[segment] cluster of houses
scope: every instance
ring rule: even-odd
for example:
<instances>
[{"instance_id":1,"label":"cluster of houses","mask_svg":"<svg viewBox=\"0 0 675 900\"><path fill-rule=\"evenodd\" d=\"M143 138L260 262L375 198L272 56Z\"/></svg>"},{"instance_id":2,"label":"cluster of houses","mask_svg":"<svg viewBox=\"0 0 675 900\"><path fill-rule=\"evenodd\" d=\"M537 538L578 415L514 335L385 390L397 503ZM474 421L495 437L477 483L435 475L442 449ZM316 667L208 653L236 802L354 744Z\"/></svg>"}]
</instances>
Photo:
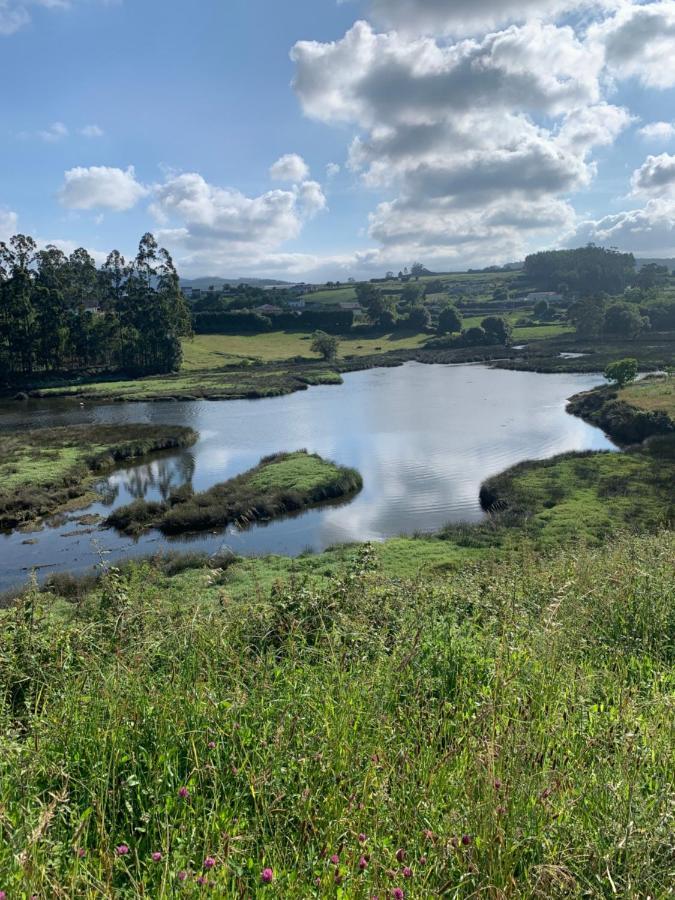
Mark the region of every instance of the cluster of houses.
<instances>
[{"instance_id":1,"label":"cluster of houses","mask_svg":"<svg viewBox=\"0 0 675 900\"><path fill-rule=\"evenodd\" d=\"M254 311L263 315L271 317L287 312L288 309L299 312L315 310L319 310L326 311L331 310L352 311L355 315L364 311L363 307L356 301L330 303L325 301L321 302L315 302L303 300L292 300L287 302L286 308L272 304L265 304L255 307Z\"/></svg>"}]
</instances>

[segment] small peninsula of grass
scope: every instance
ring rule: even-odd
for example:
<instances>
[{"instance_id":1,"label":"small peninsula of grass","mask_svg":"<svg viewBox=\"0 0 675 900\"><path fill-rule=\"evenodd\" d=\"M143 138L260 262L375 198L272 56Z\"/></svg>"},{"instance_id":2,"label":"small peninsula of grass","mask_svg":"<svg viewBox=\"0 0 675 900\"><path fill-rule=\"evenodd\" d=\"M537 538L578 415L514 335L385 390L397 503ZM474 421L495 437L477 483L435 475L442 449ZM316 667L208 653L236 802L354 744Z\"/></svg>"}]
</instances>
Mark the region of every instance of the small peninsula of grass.
<instances>
[{"instance_id":1,"label":"small peninsula of grass","mask_svg":"<svg viewBox=\"0 0 675 900\"><path fill-rule=\"evenodd\" d=\"M621 389L614 386L604 386L572 397L566 410L601 428L621 445L638 444L651 437L675 434L675 391L672 377L652 377Z\"/></svg>"},{"instance_id":2,"label":"small peninsula of grass","mask_svg":"<svg viewBox=\"0 0 675 900\"><path fill-rule=\"evenodd\" d=\"M551 549L573 541L596 545L621 530L655 531L670 525L675 518L675 508L672 487L675 476L675 437L653 438L643 446L621 453L602 452L570 453L547 460L522 463L486 481L481 488L481 504L494 515L497 523L501 521L509 525L506 536L527 536L538 549Z\"/></svg>"},{"instance_id":3,"label":"small peninsula of grass","mask_svg":"<svg viewBox=\"0 0 675 900\"><path fill-rule=\"evenodd\" d=\"M188 533L222 528L232 524L244 527L257 521L267 521L285 514L298 512L322 502L344 498L362 490L362 478L356 470L339 466L316 455L303 450L291 453L282 453L263 458L256 467L197 495L184 488L173 494L167 504L138 501L114 511L106 521L107 525L129 534L135 534L149 528L157 528L166 534Z\"/></svg>"},{"instance_id":4,"label":"small peninsula of grass","mask_svg":"<svg viewBox=\"0 0 675 900\"><path fill-rule=\"evenodd\" d=\"M6 530L18 527L55 512L64 505L83 498L96 477L120 463L142 457L152 452L188 446L198 438L192 429L175 426L142 425L84 425L39 429L0 434L0 529Z\"/></svg>"}]
</instances>

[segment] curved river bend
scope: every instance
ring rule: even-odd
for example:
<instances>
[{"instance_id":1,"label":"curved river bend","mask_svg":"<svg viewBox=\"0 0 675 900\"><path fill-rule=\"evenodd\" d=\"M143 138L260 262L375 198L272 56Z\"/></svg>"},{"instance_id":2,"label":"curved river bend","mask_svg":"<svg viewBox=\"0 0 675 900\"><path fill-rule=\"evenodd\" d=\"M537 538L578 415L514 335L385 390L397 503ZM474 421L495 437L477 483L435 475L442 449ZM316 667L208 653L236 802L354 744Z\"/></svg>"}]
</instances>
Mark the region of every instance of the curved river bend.
<instances>
[{"instance_id":1,"label":"curved river bend","mask_svg":"<svg viewBox=\"0 0 675 900\"><path fill-rule=\"evenodd\" d=\"M538 459L569 451L616 448L602 432L565 413L565 400L604 381L599 376L513 372L476 365L445 366L411 363L398 368L377 369L345 375L343 387L321 386L284 397L250 401L83 405L70 401L38 401L0 406L0 428L96 423L140 422L189 425L201 434L197 445L116 472L104 481L106 499L70 516L72 521L31 534L0 535L0 590L25 582L32 567L40 567L41 575L60 570L80 572L99 562L102 550L108 559L146 555L169 549L194 549L215 552L225 544L238 554L297 554L309 548L319 551L331 545L349 541L378 540L404 533L436 531L448 522L478 522L483 516L478 499L480 483L489 477L525 459ZM199 491L252 467L264 454L304 448L358 469L364 477L364 492L347 504L322 508L240 532L168 540L155 531L135 541L109 530L87 529L76 523L84 514L108 515L110 509L139 497L157 500L187 481Z\"/></svg>"}]
</instances>

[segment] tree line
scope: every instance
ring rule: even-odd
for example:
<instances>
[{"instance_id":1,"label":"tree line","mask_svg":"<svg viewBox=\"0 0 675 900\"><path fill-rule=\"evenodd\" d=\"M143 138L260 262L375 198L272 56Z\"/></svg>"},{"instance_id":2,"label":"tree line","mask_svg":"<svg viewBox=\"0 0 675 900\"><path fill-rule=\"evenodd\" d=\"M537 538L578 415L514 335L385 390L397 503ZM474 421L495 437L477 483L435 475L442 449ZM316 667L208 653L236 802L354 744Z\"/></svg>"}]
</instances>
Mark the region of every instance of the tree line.
<instances>
[{"instance_id":1,"label":"tree line","mask_svg":"<svg viewBox=\"0 0 675 900\"><path fill-rule=\"evenodd\" d=\"M567 250L538 252L525 257L525 274L529 282L537 285L540 290L556 291L564 295L571 294L595 294L603 292L614 295L623 293L626 288L636 281L636 264L633 254L589 245L581 248Z\"/></svg>"},{"instance_id":2,"label":"tree line","mask_svg":"<svg viewBox=\"0 0 675 900\"><path fill-rule=\"evenodd\" d=\"M169 251L160 247L152 234L147 233L141 238L135 259L128 261L115 249L99 269L88 251L81 248L68 255L52 244L40 250L32 237L19 234L0 244L0 375L8 378L44 372L74 373L91 369L147 374L176 371L180 366L182 355L180 337L191 332L190 312L180 288L179 278Z\"/></svg>"},{"instance_id":3,"label":"tree line","mask_svg":"<svg viewBox=\"0 0 675 900\"><path fill-rule=\"evenodd\" d=\"M195 312L192 318L194 334L248 334L261 333L273 330L308 330L320 329L331 332L341 332L350 330L354 322L354 311L326 309L306 310L299 313L283 312L270 317L254 310L243 309L231 312Z\"/></svg>"}]
</instances>

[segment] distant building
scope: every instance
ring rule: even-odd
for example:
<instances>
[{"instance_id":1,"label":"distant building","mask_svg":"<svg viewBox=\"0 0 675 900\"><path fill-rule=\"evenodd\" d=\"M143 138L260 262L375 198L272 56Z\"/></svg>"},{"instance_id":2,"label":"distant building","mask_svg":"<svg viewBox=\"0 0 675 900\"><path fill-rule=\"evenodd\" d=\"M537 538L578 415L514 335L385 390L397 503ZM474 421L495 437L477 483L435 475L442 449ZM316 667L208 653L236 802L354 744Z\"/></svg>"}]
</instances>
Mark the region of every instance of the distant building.
<instances>
[{"instance_id":1,"label":"distant building","mask_svg":"<svg viewBox=\"0 0 675 900\"><path fill-rule=\"evenodd\" d=\"M298 295L302 295L309 294L314 292L318 289L315 285L304 283L300 283L298 284L292 285L287 289L292 293Z\"/></svg>"},{"instance_id":2,"label":"distant building","mask_svg":"<svg viewBox=\"0 0 675 900\"><path fill-rule=\"evenodd\" d=\"M562 295L556 292L533 292L528 294L526 298L527 302L532 303L536 303L542 300L553 303L562 301L563 299Z\"/></svg>"},{"instance_id":3,"label":"distant building","mask_svg":"<svg viewBox=\"0 0 675 900\"><path fill-rule=\"evenodd\" d=\"M288 306L292 309L301 309L299 310L305 309L306 305L306 301L303 299L296 299L288 302Z\"/></svg>"},{"instance_id":4,"label":"distant building","mask_svg":"<svg viewBox=\"0 0 675 900\"><path fill-rule=\"evenodd\" d=\"M83 302L83 308L88 312L95 314L100 314L102 311L97 300L91 299L85 299Z\"/></svg>"},{"instance_id":5,"label":"distant building","mask_svg":"<svg viewBox=\"0 0 675 900\"><path fill-rule=\"evenodd\" d=\"M339 308L344 311L350 311L359 312L363 311L363 308L359 302L355 301L349 302L339 302Z\"/></svg>"},{"instance_id":6,"label":"distant building","mask_svg":"<svg viewBox=\"0 0 675 900\"><path fill-rule=\"evenodd\" d=\"M262 314L261 315L269 316L280 315L284 310L280 307L269 304L265 304L255 308L255 312Z\"/></svg>"}]
</instances>

